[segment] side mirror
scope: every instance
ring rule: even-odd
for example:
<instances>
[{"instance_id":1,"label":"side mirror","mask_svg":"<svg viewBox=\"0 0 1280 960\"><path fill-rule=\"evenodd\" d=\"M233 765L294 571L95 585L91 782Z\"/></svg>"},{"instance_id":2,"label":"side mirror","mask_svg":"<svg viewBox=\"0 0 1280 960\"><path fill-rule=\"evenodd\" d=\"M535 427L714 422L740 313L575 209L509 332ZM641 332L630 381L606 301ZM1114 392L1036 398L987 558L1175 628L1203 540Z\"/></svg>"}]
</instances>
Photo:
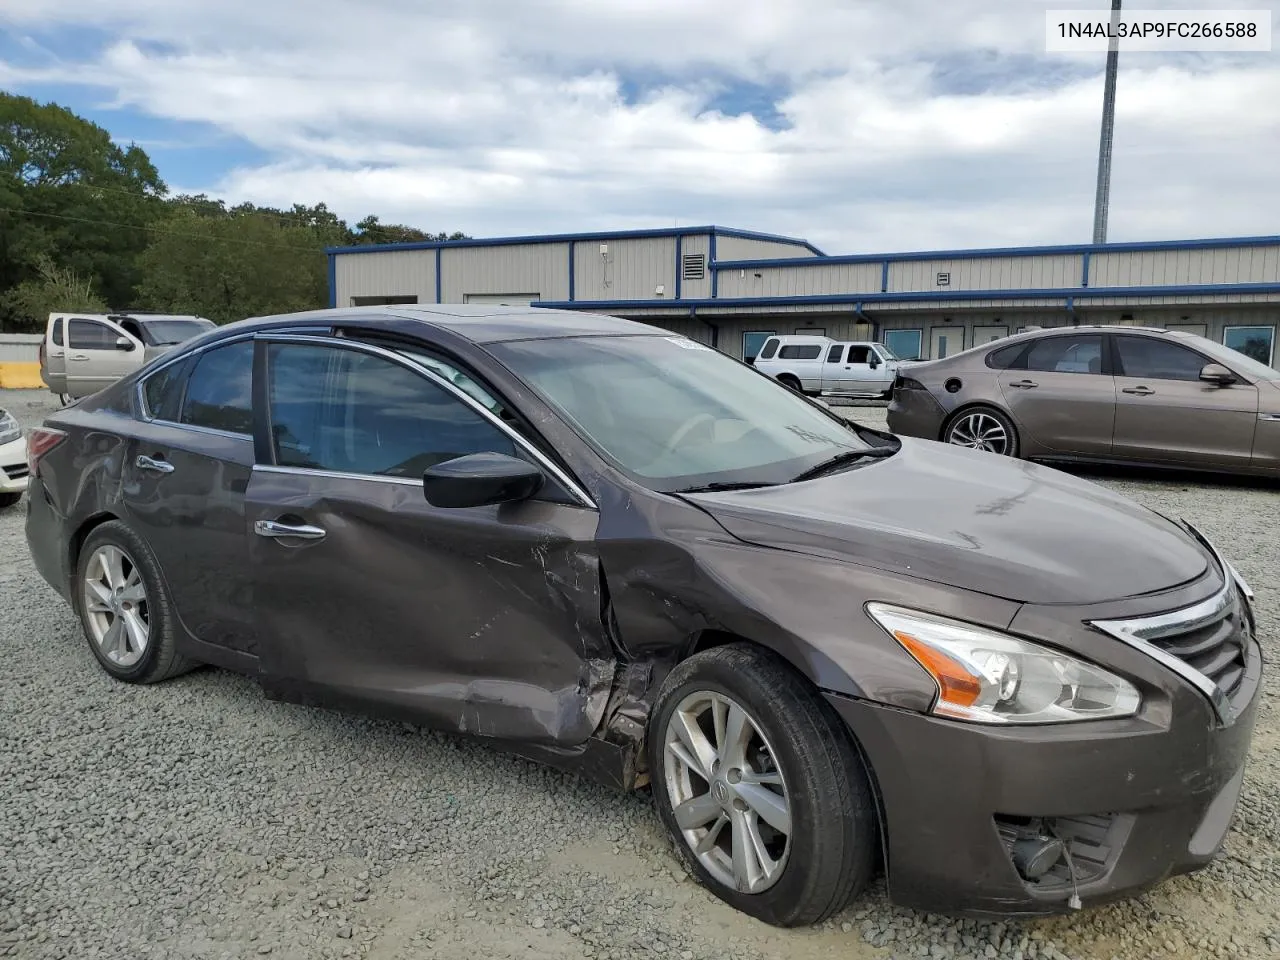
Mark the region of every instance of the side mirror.
<instances>
[{"instance_id":1,"label":"side mirror","mask_svg":"<svg viewBox=\"0 0 1280 960\"><path fill-rule=\"evenodd\" d=\"M879 366L881 362L877 354L872 353L870 356L868 361L870 368L874 370Z\"/></svg>"},{"instance_id":2,"label":"side mirror","mask_svg":"<svg viewBox=\"0 0 1280 960\"><path fill-rule=\"evenodd\" d=\"M1214 384L1220 387L1224 387L1237 382L1237 377L1225 366L1215 363L1209 363L1202 368L1198 376L1201 381Z\"/></svg>"},{"instance_id":3,"label":"side mirror","mask_svg":"<svg viewBox=\"0 0 1280 960\"><path fill-rule=\"evenodd\" d=\"M444 508L462 508L482 506L525 500L534 495L544 483L544 475L536 466L517 458L495 453L478 453L459 457L439 463L423 472L424 497L433 506Z\"/></svg>"},{"instance_id":4,"label":"side mirror","mask_svg":"<svg viewBox=\"0 0 1280 960\"><path fill-rule=\"evenodd\" d=\"M127 351L131 351L135 349L135 345L131 340L126 337L121 336L116 339L115 348L118 350Z\"/></svg>"}]
</instances>

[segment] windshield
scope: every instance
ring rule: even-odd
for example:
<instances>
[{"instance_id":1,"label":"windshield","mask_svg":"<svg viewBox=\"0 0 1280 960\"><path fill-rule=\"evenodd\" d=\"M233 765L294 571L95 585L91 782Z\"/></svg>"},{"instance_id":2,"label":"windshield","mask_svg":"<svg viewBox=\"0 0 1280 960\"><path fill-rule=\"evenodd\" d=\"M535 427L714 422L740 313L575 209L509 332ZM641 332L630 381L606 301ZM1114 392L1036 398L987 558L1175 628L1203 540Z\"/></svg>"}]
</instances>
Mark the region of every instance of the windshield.
<instances>
[{"instance_id":1,"label":"windshield","mask_svg":"<svg viewBox=\"0 0 1280 960\"><path fill-rule=\"evenodd\" d=\"M1197 338L1196 347L1229 367L1255 379L1276 380L1280 379L1280 371L1273 368L1242 352L1203 338Z\"/></svg>"},{"instance_id":2,"label":"windshield","mask_svg":"<svg viewBox=\"0 0 1280 960\"><path fill-rule=\"evenodd\" d=\"M870 449L849 427L771 379L709 347L678 336L631 335L627 336L548 339L495 344L490 351L564 416L599 453L632 478L653 489L669 492L714 484L781 484L839 454Z\"/></svg>"},{"instance_id":3,"label":"windshield","mask_svg":"<svg viewBox=\"0 0 1280 960\"><path fill-rule=\"evenodd\" d=\"M876 349L888 360L901 360L890 348L883 344L876 344Z\"/></svg>"},{"instance_id":4,"label":"windshield","mask_svg":"<svg viewBox=\"0 0 1280 960\"><path fill-rule=\"evenodd\" d=\"M158 319L141 321L140 326L148 343L152 345L169 345L181 343L214 328L215 324L211 321L204 319Z\"/></svg>"}]
</instances>

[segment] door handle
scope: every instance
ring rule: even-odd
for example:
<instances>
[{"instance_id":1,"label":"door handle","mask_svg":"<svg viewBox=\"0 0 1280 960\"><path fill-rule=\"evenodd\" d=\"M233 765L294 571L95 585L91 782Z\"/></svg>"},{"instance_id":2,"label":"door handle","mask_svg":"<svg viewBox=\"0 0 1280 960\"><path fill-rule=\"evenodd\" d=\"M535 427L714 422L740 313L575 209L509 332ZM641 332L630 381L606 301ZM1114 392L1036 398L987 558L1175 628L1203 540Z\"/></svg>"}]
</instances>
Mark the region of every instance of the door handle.
<instances>
[{"instance_id":1,"label":"door handle","mask_svg":"<svg viewBox=\"0 0 1280 960\"><path fill-rule=\"evenodd\" d=\"M175 469L174 465L163 459L157 459L143 455L139 455L136 459L135 463L138 469L167 474L172 473Z\"/></svg>"},{"instance_id":2,"label":"door handle","mask_svg":"<svg viewBox=\"0 0 1280 960\"><path fill-rule=\"evenodd\" d=\"M79 354L71 355L67 358L71 361L86 361L90 359L87 355Z\"/></svg>"},{"instance_id":3,"label":"door handle","mask_svg":"<svg viewBox=\"0 0 1280 960\"><path fill-rule=\"evenodd\" d=\"M1038 383L1025 379L1018 381L1014 381L1009 384L1011 387L1023 389L1030 389L1038 387Z\"/></svg>"},{"instance_id":4,"label":"door handle","mask_svg":"<svg viewBox=\"0 0 1280 960\"><path fill-rule=\"evenodd\" d=\"M1155 391L1145 386L1139 386L1137 387L1123 388L1122 392L1133 395L1146 396L1154 394Z\"/></svg>"},{"instance_id":5,"label":"door handle","mask_svg":"<svg viewBox=\"0 0 1280 960\"><path fill-rule=\"evenodd\" d=\"M304 524L293 525L270 520L257 520L254 524L254 530L257 535L270 538L285 538L289 537L302 539L319 540L326 536L326 531L322 528L316 526Z\"/></svg>"}]
</instances>

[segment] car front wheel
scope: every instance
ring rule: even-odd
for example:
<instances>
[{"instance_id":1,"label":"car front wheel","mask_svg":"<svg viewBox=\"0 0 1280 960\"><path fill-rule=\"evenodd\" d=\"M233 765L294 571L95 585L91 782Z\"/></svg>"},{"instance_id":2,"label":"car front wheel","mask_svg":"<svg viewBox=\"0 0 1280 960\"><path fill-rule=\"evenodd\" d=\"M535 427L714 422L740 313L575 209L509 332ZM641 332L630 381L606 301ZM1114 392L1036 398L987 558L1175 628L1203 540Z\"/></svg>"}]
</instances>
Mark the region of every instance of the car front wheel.
<instances>
[{"instance_id":1,"label":"car front wheel","mask_svg":"<svg viewBox=\"0 0 1280 960\"><path fill-rule=\"evenodd\" d=\"M686 863L701 882L729 905L776 926L797 926L818 923L856 898L870 879L878 842L877 823L868 777L846 730L802 677L772 653L745 643L714 648L683 661L667 678L650 721L649 756L653 793L661 816Z\"/></svg>"}]
</instances>

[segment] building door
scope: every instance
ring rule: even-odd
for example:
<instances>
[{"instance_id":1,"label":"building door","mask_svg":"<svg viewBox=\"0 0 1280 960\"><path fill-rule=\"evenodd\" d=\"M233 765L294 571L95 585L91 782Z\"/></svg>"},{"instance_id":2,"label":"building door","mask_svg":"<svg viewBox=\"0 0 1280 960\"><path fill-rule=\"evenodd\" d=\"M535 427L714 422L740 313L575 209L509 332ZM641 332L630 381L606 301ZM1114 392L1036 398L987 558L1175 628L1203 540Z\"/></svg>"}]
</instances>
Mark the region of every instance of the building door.
<instances>
[{"instance_id":1,"label":"building door","mask_svg":"<svg viewBox=\"0 0 1280 960\"><path fill-rule=\"evenodd\" d=\"M963 326L944 326L931 328L930 334L931 348L930 359L940 359L953 355L962 351L965 347L965 332Z\"/></svg>"},{"instance_id":2,"label":"building door","mask_svg":"<svg viewBox=\"0 0 1280 960\"><path fill-rule=\"evenodd\" d=\"M1208 337L1208 328L1207 324L1199 323L1171 323L1165 325L1166 329L1173 331L1179 331L1203 337Z\"/></svg>"},{"instance_id":3,"label":"building door","mask_svg":"<svg viewBox=\"0 0 1280 960\"><path fill-rule=\"evenodd\" d=\"M976 346L995 341L1009 336L1009 326L1001 325L983 325L973 327L973 345Z\"/></svg>"}]
</instances>

